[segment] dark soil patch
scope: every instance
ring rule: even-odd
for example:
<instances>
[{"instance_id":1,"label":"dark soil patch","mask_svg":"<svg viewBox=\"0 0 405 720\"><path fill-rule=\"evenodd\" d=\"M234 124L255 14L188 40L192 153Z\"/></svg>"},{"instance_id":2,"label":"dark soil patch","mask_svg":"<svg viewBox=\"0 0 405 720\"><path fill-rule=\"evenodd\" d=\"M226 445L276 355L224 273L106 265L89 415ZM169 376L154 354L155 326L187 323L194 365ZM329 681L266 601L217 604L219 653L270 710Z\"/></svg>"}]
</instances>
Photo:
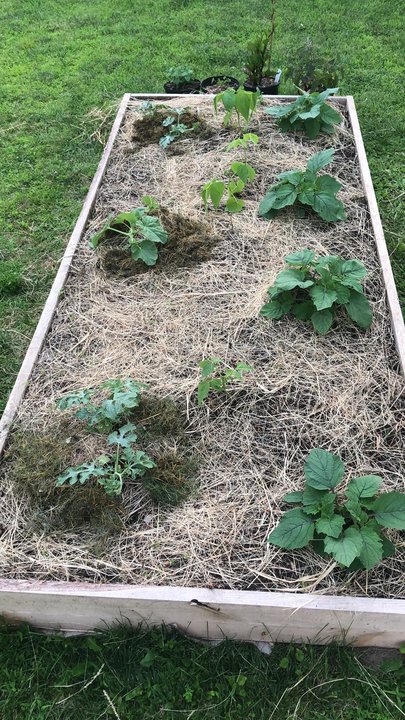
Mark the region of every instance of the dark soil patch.
<instances>
[{"instance_id":1,"label":"dark soil patch","mask_svg":"<svg viewBox=\"0 0 405 720\"><path fill-rule=\"evenodd\" d=\"M159 247L159 253L156 265L152 268L139 261L135 261L132 257L129 249L119 235L114 235L110 232L100 247L102 268L107 274L123 277L128 277L154 269L159 270L193 266L210 259L214 247L220 240L219 236L214 235L210 227L205 223L190 219L161 206L158 212L160 220L169 237L167 243Z\"/></svg>"},{"instance_id":2,"label":"dark soil patch","mask_svg":"<svg viewBox=\"0 0 405 720\"><path fill-rule=\"evenodd\" d=\"M150 395L143 395L138 406L131 411L130 421L143 428L144 436L146 440L169 436L179 439L183 438L186 419L177 404L170 398L161 398Z\"/></svg>"},{"instance_id":3,"label":"dark soil patch","mask_svg":"<svg viewBox=\"0 0 405 720\"><path fill-rule=\"evenodd\" d=\"M48 531L85 526L91 526L93 530L99 528L104 533L122 529L123 523L124 511L120 500L107 495L101 487L91 483L85 485L57 487L55 483L57 476L67 467L76 463L75 446L78 440L76 427L66 425L51 433L27 433L17 432L12 435L6 455L6 460L12 460L11 469L11 479L23 492L29 495L32 505L31 521L34 528Z\"/></svg>"},{"instance_id":4,"label":"dark soil patch","mask_svg":"<svg viewBox=\"0 0 405 720\"><path fill-rule=\"evenodd\" d=\"M132 139L138 147L143 147L155 143L159 143L160 139L170 133L170 127L163 126L163 122L169 117L176 116L176 112L170 108L157 108L155 111L144 115L133 123L133 130ZM209 128L205 120L196 112L186 108L180 115L179 122L188 128L192 128L194 124L199 123L193 130L179 137L185 139L190 136L194 138L197 136L203 139L207 139L215 132ZM175 140L169 147L169 148L177 142Z\"/></svg>"},{"instance_id":5,"label":"dark soil patch","mask_svg":"<svg viewBox=\"0 0 405 720\"><path fill-rule=\"evenodd\" d=\"M182 451L175 449L170 449L152 456L157 465L142 478L142 483L154 502L166 506L178 505L187 498L195 487L195 476L197 471L198 465L196 457L189 455Z\"/></svg>"}]
</instances>

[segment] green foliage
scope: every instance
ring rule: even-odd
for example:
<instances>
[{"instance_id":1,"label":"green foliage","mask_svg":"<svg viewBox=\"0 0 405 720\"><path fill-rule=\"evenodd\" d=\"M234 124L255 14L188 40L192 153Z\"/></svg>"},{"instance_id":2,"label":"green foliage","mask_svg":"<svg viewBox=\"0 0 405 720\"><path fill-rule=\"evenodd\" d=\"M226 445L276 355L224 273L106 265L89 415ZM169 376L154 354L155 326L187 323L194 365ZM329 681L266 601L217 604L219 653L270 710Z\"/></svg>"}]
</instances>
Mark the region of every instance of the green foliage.
<instances>
[{"instance_id":1,"label":"green foliage","mask_svg":"<svg viewBox=\"0 0 405 720\"><path fill-rule=\"evenodd\" d=\"M200 362L201 375L201 379L198 385L198 404L201 405L211 391L222 392L226 392L230 383L234 381L240 381L246 373L251 372L254 368L243 362L238 362L234 369L228 367L222 370L223 362L217 358L208 358Z\"/></svg>"},{"instance_id":2,"label":"green foliage","mask_svg":"<svg viewBox=\"0 0 405 720\"><path fill-rule=\"evenodd\" d=\"M346 219L344 207L341 201L337 199L336 194L341 189L341 185L336 179L329 175L317 175L320 170L332 161L335 149L327 149L316 154L309 160L305 171L295 170L284 172L278 175L279 182L270 188L259 205L259 215L268 219L272 218L283 208L297 203L300 207L309 205L324 221L331 222Z\"/></svg>"},{"instance_id":3,"label":"green foliage","mask_svg":"<svg viewBox=\"0 0 405 720\"><path fill-rule=\"evenodd\" d=\"M198 121L193 123L192 126L188 126L180 121L185 109L182 108L169 108L173 114L165 118L162 123L165 128L168 128L168 132L159 140L159 145L165 149L176 140L186 134L191 132L201 125Z\"/></svg>"},{"instance_id":4,"label":"green foliage","mask_svg":"<svg viewBox=\"0 0 405 720\"><path fill-rule=\"evenodd\" d=\"M394 554L395 547L383 532L381 528L393 528L405 531L405 494L397 492L383 493L375 497L382 482L380 476L370 475L355 478L350 481L345 491L346 499L342 502L333 491L342 480L344 473L344 465L339 457L320 448L314 448L308 455L304 468L306 482L302 492L291 493L284 497L285 502L298 505L284 514L276 528L270 533L268 541L277 546L288 549L302 548L314 542L314 546L318 551L331 555L338 564L351 570L364 569L370 570L384 558Z\"/></svg>"},{"instance_id":5,"label":"green foliage","mask_svg":"<svg viewBox=\"0 0 405 720\"><path fill-rule=\"evenodd\" d=\"M343 69L336 59L327 56L319 52L309 37L301 47L293 49L286 76L292 79L293 83L303 90L311 92L321 92L328 88L334 87L338 85L339 78L343 76Z\"/></svg>"},{"instance_id":6,"label":"green foliage","mask_svg":"<svg viewBox=\"0 0 405 720\"><path fill-rule=\"evenodd\" d=\"M116 452L114 456L106 455L100 456L95 463L86 463L73 467L68 467L63 473L59 475L56 482L57 486L83 484L94 479L105 491L108 495L117 496L121 494L124 480L133 480L144 475L147 470L155 467L153 460L143 451L133 449L132 444L137 441L136 425L128 423L117 431L110 433L107 439L109 445L116 445Z\"/></svg>"},{"instance_id":7,"label":"green foliage","mask_svg":"<svg viewBox=\"0 0 405 720\"><path fill-rule=\"evenodd\" d=\"M218 105L220 101L223 105L225 110L224 125L228 126L231 122L234 112L236 113L238 128L241 128L241 117L245 122L245 127L247 128L254 113L261 95L260 91L251 92L246 91L241 87L236 90L230 88L216 95L213 102L215 112L218 113Z\"/></svg>"},{"instance_id":8,"label":"green foliage","mask_svg":"<svg viewBox=\"0 0 405 720\"><path fill-rule=\"evenodd\" d=\"M280 128L284 131L294 130L304 131L310 139L314 139L322 132L333 135L334 129L333 125L341 122L341 115L329 105L325 101L330 94L337 92L338 88L330 88L321 93L309 93L302 91L303 94L292 103L266 108L265 112L273 117L277 118Z\"/></svg>"},{"instance_id":9,"label":"green foliage","mask_svg":"<svg viewBox=\"0 0 405 720\"><path fill-rule=\"evenodd\" d=\"M145 207L137 208L129 212L123 212L118 214L115 218L110 217L102 228L90 239L90 243L94 249L111 233L116 234L125 239L130 249L133 259L143 261L147 266L152 266L156 264L158 257L158 252L157 245L166 243L168 239L168 235L157 218L148 213L156 207L156 203L148 196L142 199L147 203Z\"/></svg>"},{"instance_id":10,"label":"green foliage","mask_svg":"<svg viewBox=\"0 0 405 720\"><path fill-rule=\"evenodd\" d=\"M259 141L259 137L253 133L246 133L241 137L237 138L229 143L226 148L226 151L229 151L233 149L242 148L246 152L248 148L250 143L253 145L257 145Z\"/></svg>"},{"instance_id":11,"label":"green foliage","mask_svg":"<svg viewBox=\"0 0 405 720\"><path fill-rule=\"evenodd\" d=\"M227 192L227 199L225 205L226 212L234 213L242 211L245 205L244 201L236 196L242 192L247 182L254 180L256 173L253 167L249 163L235 162L232 163L228 172L231 176L228 182L213 179L204 185L201 192L201 197L203 201L205 210L207 213L209 201L211 201L215 209L218 209L225 192Z\"/></svg>"},{"instance_id":12,"label":"green foliage","mask_svg":"<svg viewBox=\"0 0 405 720\"><path fill-rule=\"evenodd\" d=\"M57 401L57 405L60 410L68 410L75 408L75 416L80 420L86 422L90 429L101 431L112 429L118 422L127 417L130 412L139 405L142 391L146 389L147 385L128 378L124 380L116 379L110 379L103 383L97 388L90 388L66 395ZM96 394L101 391L108 396L95 404L92 400Z\"/></svg>"},{"instance_id":13,"label":"green foliage","mask_svg":"<svg viewBox=\"0 0 405 720\"><path fill-rule=\"evenodd\" d=\"M20 268L14 261L3 261L0 255L0 297L5 296L13 296L20 292L24 287L24 282Z\"/></svg>"},{"instance_id":14,"label":"green foliage","mask_svg":"<svg viewBox=\"0 0 405 720\"><path fill-rule=\"evenodd\" d=\"M270 21L270 27L262 30L248 43L244 71L246 73L248 81L255 87L261 83L263 77L267 77L271 76L272 70L272 52L275 29L275 0L271 0Z\"/></svg>"},{"instance_id":15,"label":"green foliage","mask_svg":"<svg viewBox=\"0 0 405 720\"><path fill-rule=\"evenodd\" d=\"M167 74L168 82L172 84L176 87L186 84L190 82L194 79L194 73L191 67L185 65L181 66L170 67Z\"/></svg>"},{"instance_id":16,"label":"green foliage","mask_svg":"<svg viewBox=\"0 0 405 720\"><path fill-rule=\"evenodd\" d=\"M315 330L322 335L326 334L332 325L339 307L343 307L351 319L364 330L372 323L372 311L368 301L364 295L361 280L366 276L367 272L363 264L357 260L345 260L338 256L326 256L316 258L314 253L307 248L285 257L285 261L290 267L277 275L274 285L268 289L269 301L261 308L260 315L273 319L279 319L288 314L292 314L300 320L311 321Z\"/></svg>"}]
</instances>

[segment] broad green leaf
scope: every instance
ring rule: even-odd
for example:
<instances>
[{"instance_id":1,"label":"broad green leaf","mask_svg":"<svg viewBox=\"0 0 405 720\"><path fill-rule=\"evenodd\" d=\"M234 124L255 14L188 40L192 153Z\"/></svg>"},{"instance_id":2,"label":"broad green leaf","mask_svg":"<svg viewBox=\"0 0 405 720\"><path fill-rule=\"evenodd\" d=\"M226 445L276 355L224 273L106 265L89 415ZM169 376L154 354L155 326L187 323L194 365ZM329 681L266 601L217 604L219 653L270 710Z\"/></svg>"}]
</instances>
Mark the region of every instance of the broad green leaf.
<instances>
[{"instance_id":1,"label":"broad green leaf","mask_svg":"<svg viewBox=\"0 0 405 720\"><path fill-rule=\"evenodd\" d=\"M307 168L311 171L316 173L321 169L327 165L332 161L335 151L333 148L329 148L318 153L311 158L310 159L307 164Z\"/></svg>"},{"instance_id":2,"label":"broad green leaf","mask_svg":"<svg viewBox=\"0 0 405 720\"><path fill-rule=\"evenodd\" d=\"M353 479L349 483L345 493L348 498L356 500L363 498L370 498L374 496L378 490L382 482L382 478L374 475L365 475Z\"/></svg>"},{"instance_id":3,"label":"broad green leaf","mask_svg":"<svg viewBox=\"0 0 405 720\"><path fill-rule=\"evenodd\" d=\"M405 493L395 492L389 492L381 495L376 499L373 505L373 509L375 514L375 520L384 527L402 530L405 530Z\"/></svg>"},{"instance_id":4,"label":"broad green leaf","mask_svg":"<svg viewBox=\"0 0 405 720\"><path fill-rule=\"evenodd\" d=\"M320 448L313 448L310 452L305 462L304 468L304 472L307 484L313 488L321 490L332 489L342 480L344 473L344 465L339 457L331 453Z\"/></svg>"},{"instance_id":5,"label":"broad green leaf","mask_svg":"<svg viewBox=\"0 0 405 720\"><path fill-rule=\"evenodd\" d=\"M323 492L321 500L321 517L330 519L335 513L335 503L337 495L331 492Z\"/></svg>"},{"instance_id":6,"label":"broad green leaf","mask_svg":"<svg viewBox=\"0 0 405 720\"><path fill-rule=\"evenodd\" d=\"M320 108L318 104L314 104L308 111L300 111L299 116L302 120L317 118L319 116L320 112Z\"/></svg>"},{"instance_id":7,"label":"broad green leaf","mask_svg":"<svg viewBox=\"0 0 405 720\"><path fill-rule=\"evenodd\" d=\"M315 310L315 306L311 300L297 303L296 302L292 308L292 312L295 317L300 320L305 321L309 321L311 318Z\"/></svg>"},{"instance_id":8,"label":"broad green leaf","mask_svg":"<svg viewBox=\"0 0 405 720\"><path fill-rule=\"evenodd\" d=\"M235 173L245 184L249 180L254 180L256 173L253 167L247 163L239 162L235 162L231 164L231 169L233 173Z\"/></svg>"},{"instance_id":9,"label":"broad green leaf","mask_svg":"<svg viewBox=\"0 0 405 720\"><path fill-rule=\"evenodd\" d=\"M342 531L345 522L344 518L340 515L334 515L330 518L321 518L316 521L316 529L318 533L322 533L333 538L338 538Z\"/></svg>"},{"instance_id":10,"label":"broad green leaf","mask_svg":"<svg viewBox=\"0 0 405 720\"><path fill-rule=\"evenodd\" d=\"M325 133L326 134L333 135L335 131L334 126L322 121L321 119L321 132Z\"/></svg>"},{"instance_id":11,"label":"broad green leaf","mask_svg":"<svg viewBox=\"0 0 405 720\"><path fill-rule=\"evenodd\" d=\"M315 139L320 132L321 123L319 118L312 118L304 120L305 129L307 136L311 139Z\"/></svg>"},{"instance_id":12,"label":"broad green leaf","mask_svg":"<svg viewBox=\"0 0 405 720\"><path fill-rule=\"evenodd\" d=\"M309 293L315 306L319 310L323 310L331 307L336 300L337 296L336 292L319 285L316 285L310 288Z\"/></svg>"},{"instance_id":13,"label":"broad green leaf","mask_svg":"<svg viewBox=\"0 0 405 720\"><path fill-rule=\"evenodd\" d=\"M310 196L308 193L304 196L307 200L306 204L310 204L313 208L320 216L324 220L327 222L334 222L340 220L345 220L346 216L342 202L336 198L327 191L321 190L314 190L312 200L310 203L308 200ZM298 198L303 202L305 201L301 199L301 193Z\"/></svg>"},{"instance_id":14,"label":"broad green leaf","mask_svg":"<svg viewBox=\"0 0 405 720\"><path fill-rule=\"evenodd\" d=\"M277 194L274 190L270 190L264 197L260 202L258 212L259 216L264 216L272 209L277 198Z\"/></svg>"},{"instance_id":15,"label":"broad green leaf","mask_svg":"<svg viewBox=\"0 0 405 720\"><path fill-rule=\"evenodd\" d=\"M272 300L261 307L259 314L262 316L272 319L279 319L285 314L282 309L280 303L276 300Z\"/></svg>"},{"instance_id":16,"label":"broad green leaf","mask_svg":"<svg viewBox=\"0 0 405 720\"><path fill-rule=\"evenodd\" d=\"M248 122L254 106L253 103L253 93L239 89L235 95L235 107L238 113Z\"/></svg>"},{"instance_id":17,"label":"broad green leaf","mask_svg":"<svg viewBox=\"0 0 405 720\"><path fill-rule=\"evenodd\" d=\"M160 223L158 219L145 214L140 220L137 225L137 229L142 236L147 240L149 240L155 243L160 243L165 244L168 239L168 234L163 228Z\"/></svg>"},{"instance_id":18,"label":"broad green leaf","mask_svg":"<svg viewBox=\"0 0 405 720\"><path fill-rule=\"evenodd\" d=\"M349 498L344 504L344 506L351 516L357 523L364 524L368 519L368 515L363 509L359 501L354 499Z\"/></svg>"},{"instance_id":19,"label":"broad green leaf","mask_svg":"<svg viewBox=\"0 0 405 720\"><path fill-rule=\"evenodd\" d=\"M314 260L315 254L314 252L308 249L303 249L288 255L284 258L286 263L292 265L305 266L310 264Z\"/></svg>"},{"instance_id":20,"label":"broad green leaf","mask_svg":"<svg viewBox=\"0 0 405 720\"><path fill-rule=\"evenodd\" d=\"M320 102L324 102L330 95L335 94L338 92L339 88L327 88L322 92L318 94L317 101Z\"/></svg>"},{"instance_id":21,"label":"broad green leaf","mask_svg":"<svg viewBox=\"0 0 405 720\"><path fill-rule=\"evenodd\" d=\"M283 497L283 501L287 503L298 503L302 502L303 495L303 491L295 491L297 492L292 492L287 494Z\"/></svg>"},{"instance_id":22,"label":"broad green leaf","mask_svg":"<svg viewBox=\"0 0 405 720\"><path fill-rule=\"evenodd\" d=\"M362 328L365 329L369 328L372 322L372 310L367 299L363 294L352 289L350 295L349 302L344 306L348 314L353 321Z\"/></svg>"},{"instance_id":23,"label":"broad green leaf","mask_svg":"<svg viewBox=\"0 0 405 720\"><path fill-rule=\"evenodd\" d=\"M314 312L311 317L311 321L316 332L317 332L321 335L325 335L329 330L333 323L334 316L333 312L329 309L324 309L319 311Z\"/></svg>"},{"instance_id":24,"label":"broad green leaf","mask_svg":"<svg viewBox=\"0 0 405 720\"><path fill-rule=\"evenodd\" d=\"M325 104L326 105L321 106L320 113L322 122L323 122L329 125L339 124L342 118L339 113L330 106Z\"/></svg>"},{"instance_id":25,"label":"broad green leaf","mask_svg":"<svg viewBox=\"0 0 405 720\"><path fill-rule=\"evenodd\" d=\"M226 211L231 213L235 213L239 212L244 209L245 203L242 199L238 199L232 195L227 199L225 206Z\"/></svg>"},{"instance_id":26,"label":"broad green leaf","mask_svg":"<svg viewBox=\"0 0 405 720\"><path fill-rule=\"evenodd\" d=\"M319 176L317 180L316 185L317 190L321 190L330 193L334 195L340 190L342 186L340 182L330 175L326 175Z\"/></svg>"},{"instance_id":27,"label":"broad green leaf","mask_svg":"<svg viewBox=\"0 0 405 720\"><path fill-rule=\"evenodd\" d=\"M134 259L141 259L146 265L151 266L155 265L158 257L158 251L155 243L149 240L142 240L136 246L131 245L131 253Z\"/></svg>"},{"instance_id":28,"label":"broad green leaf","mask_svg":"<svg viewBox=\"0 0 405 720\"><path fill-rule=\"evenodd\" d=\"M337 562L348 568L355 559L355 558L359 556L363 548L363 539L358 529L354 527L350 527L344 531L343 535L337 539L327 536L324 541L325 552L332 554L332 555Z\"/></svg>"},{"instance_id":29,"label":"broad green leaf","mask_svg":"<svg viewBox=\"0 0 405 720\"><path fill-rule=\"evenodd\" d=\"M213 374L221 363L221 359L212 357L214 358L209 358L202 360L199 364L201 371L201 376L203 379Z\"/></svg>"},{"instance_id":30,"label":"broad green leaf","mask_svg":"<svg viewBox=\"0 0 405 720\"><path fill-rule=\"evenodd\" d=\"M276 197L271 206L275 209L280 209L286 206L292 205L295 201L297 197L297 191L295 187L289 183L277 185L274 190Z\"/></svg>"},{"instance_id":31,"label":"broad green leaf","mask_svg":"<svg viewBox=\"0 0 405 720\"><path fill-rule=\"evenodd\" d=\"M215 180L210 183L208 188L206 185L208 192L209 196L212 202L215 209L218 209L221 200L225 191L225 183L221 181Z\"/></svg>"},{"instance_id":32,"label":"broad green leaf","mask_svg":"<svg viewBox=\"0 0 405 720\"><path fill-rule=\"evenodd\" d=\"M291 113L294 103L289 103L284 105L276 106L265 108L265 113L273 117L280 118L288 115Z\"/></svg>"},{"instance_id":33,"label":"broad green leaf","mask_svg":"<svg viewBox=\"0 0 405 720\"><path fill-rule=\"evenodd\" d=\"M302 288L312 287L314 281L305 279L305 273L299 270L291 269L287 269L280 272L277 276L275 282L275 287L279 288L283 290L291 290L297 287Z\"/></svg>"},{"instance_id":34,"label":"broad green leaf","mask_svg":"<svg viewBox=\"0 0 405 720\"><path fill-rule=\"evenodd\" d=\"M286 180L291 184L295 186L296 186L301 182L303 175L303 173L299 171L288 171L281 173L276 177L281 180Z\"/></svg>"},{"instance_id":35,"label":"broad green leaf","mask_svg":"<svg viewBox=\"0 0 405 720\"><path fill-rule=\"evenodd\" d=\"M350 289L346 286L340 283L341 282L336 282L335 285L335 290L337 298L336 297L336 302L344 305L349 301L350 297Z\"/></svg>"},{"instance_id":36,"label":"broad green leaf","mask_svg":"<svg viewBox=\"0 0 405 720\"><path fill-rule=\"evenodd\" d=\"M127 423L116 431L109 434L107 439L108 445L118 445L124 447L128 447L137 440L136 426L132 423Z\"/></svg>"},{"instance_id":37,"label":"broad green leaf","mask_svg":"<svg viewBox=\"0 0 405 720\"><path fill-rule=\"evenodd\" d=\"M347 279L353 279L358 282L363 279L367 274L367 270L362 262L355 260L351 260L347 261L344 261L341 266L341 275Z\"/></svg>"},{"instance_id":38,"label":"broad green leaf","mask_svg":"<svg viewBox=\"0 0 405 720\"><path fill-rule=\"evenodd\" d=\"M200 405L208 395L210 390L211 385L211 381L208 379L204 379L206 380L201 380L198 385L198 390L197 399L198 405Z\"/></svg>"},{"instance_id":39,"label":"broad green leaf","mask_svg":"<svg viewBox=\"0 0 405 720\"><path fill-rule=\"evenodd\" d=\"M285 513L282 517L277 527L270 534L268 538L269 542L277 546L288 549L296 549L304 547L312 540L314 533L315 526L313 521L299 508L295 508Z\"/></svg>"},{"instance_id":40,"label":"broad green leaf","mask_svg":"<svg viewBox=\"0 0 405 720\"><path fill-rule=\"evenodd\" d=\"M383 557L383 543L378 533L367 525L358 529L363 542L363 546L360 552L359 557L360 561L366 569L372 569L377 563L381 561Z\"/></svg>"},{"instance_id":41,"label":"broad green leaf","mask_svg":"<svg viewBox=\"0 0 405 720\"><path fill-rule=\"evenodd\" d=\"M326 494L328 494L326 490L319 490L312 487L306 484L304 488L302 501L304 506L316 506L317 510L320 512L322 505L322 501Z\"/></svg>"}]
</instances>

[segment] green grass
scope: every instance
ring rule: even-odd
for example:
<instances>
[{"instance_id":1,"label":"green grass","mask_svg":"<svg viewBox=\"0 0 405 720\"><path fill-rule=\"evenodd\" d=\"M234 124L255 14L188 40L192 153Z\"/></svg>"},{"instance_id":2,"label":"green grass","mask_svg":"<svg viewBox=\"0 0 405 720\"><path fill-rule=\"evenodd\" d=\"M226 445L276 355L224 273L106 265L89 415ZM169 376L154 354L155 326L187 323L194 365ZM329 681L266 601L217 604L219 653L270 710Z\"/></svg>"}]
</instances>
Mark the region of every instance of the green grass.
<instances>
[{"instance_id":1,"label":"green grass","mask_svg":"<svg viewBox=\"0 0 405 720\"><path fill-rule=\"evenodd\" d=\"M242 79L243 47L257 23L257 18L266 18L266 0L150 0L146 3L139 0L74 0L62 3L56 0L1 0L0 15L3 42L0 49L1 127L2 165L0 201L0 261L7 261L9 271L22 277L20 290L11 292L0 276L0 411L4 405L50 285L67 238L77 216L101 152L101 146L90 139L91 130L83 120L90 108L118 98L126 91L161 91L166 69L173 64L191 63L200 78L216 72L228 72ZM278 26L274 54L276 64L285 65L287 50L310 35L316 44L340 57L346 69L340 91L355 96L402 304L405 300L405 245L400 233L404 223L403 185L400 178L405 146L400 134L405 101L401 100L403 62L401 43L402 17L400 3L388 3L384 0L353 0L342 4L331 0L281 0L278 4ZM292 90L285 83L281 91Z\"/></svg>"},{"instance_id":2,"label":"green grass","mask_svg":"<svg viewBox=\"0 0 405 720\"><path fill-rule=\"evenodd\" d=\"M265 0L148 0L69 0L2 0L0 7L1 44L0 53L0 139L2 166L0 185L0 411L6 401L67 240L100 157L101 147L89 137L94 127L83 118L90 109L118 99L126 91L161 91L167 67L190 62L200 78L223 71L242 78L243 48L259 17L265 18L268 4ZM66 640L7 630L0 634L0 717L4 720L128 718L191 718L199 720L214 718L328 720L383 720L404 717L387 699L399 703L399 682L393 677L367 675L349 650L307 648L302 657L280 645L268 659L251 647L228 643L212 650L181 639L166 638L162 633L144 634L123 632L94 640L82 638ZM399 175L405 154L401 133L404 105L402 90L401 5L380 0L340 2L333 0L280 0L274 57L277 64L284 67L287 48L304 41L307 36L342 59L346 70L340 92L354 94L402 304L405 300L405 265L403 185ZM281 91L292 91L285 83Z\"/></svg>"},{"instance_id":3,"label":"green grass","mask_svg":"<svg viewBox=\"0 0 405 720\"><path fill-rule=\"evenodd\" d=\"M70 638L47 637L23 628L17 631L5 628L0 634L0 716L3 720L91 720L114 717L120 720L148 720L155 719L232 720L386 720L404 717L400 694L399 670L391 677L386 673L367 670L359 661L352 650L331 646L327 648L277 646L270 656L261 655L252 645L226 642L215 648L203 646L183 637L157 630L148 633L124 628L98 636Z\"/></svg>"}]
</instances>

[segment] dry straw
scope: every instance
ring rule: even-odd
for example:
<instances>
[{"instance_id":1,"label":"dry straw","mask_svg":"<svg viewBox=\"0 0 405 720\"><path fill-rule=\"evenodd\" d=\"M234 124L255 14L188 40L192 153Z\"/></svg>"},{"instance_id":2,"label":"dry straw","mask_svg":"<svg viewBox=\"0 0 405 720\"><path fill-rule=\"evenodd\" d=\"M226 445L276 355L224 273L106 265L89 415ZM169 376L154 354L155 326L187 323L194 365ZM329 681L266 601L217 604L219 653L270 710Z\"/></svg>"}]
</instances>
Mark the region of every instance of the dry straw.
<instances>
[{"instance_id":1,"label":"dry straw","mask_svg":"<svg viewBox=\"0 0 405 720\"><path fill-rule=\"evenodd\" d=\"M314 218L299 221L288 209L270 223L257 218L258 201L280 171L304 167L311 154L331 145L329 136L310 142L298 135L280 134L272 120L261 111L251 127L262 139L249 158L258 175L246 198L246 210L233 217L222 211L209 213L208 221L220 239L209 261L187 269L153 270L125 279L109 278L98 266L97 254L87 246L90 235L101 227L108 214L139 207L142 194L152 195L172 210L202 222L204 214L199 195L203 183L214 177L221 178L237 152L225 153L223 149L236 133L221 126L221 117L215 119L209 99L198 97L186 101L197 108L218 133L209 139L195 140L191 135L166 152L155 144L138 149L131 139L137 104L130 105L89 224L17 421L17 428L40 433L60 422L54 401L64 392L95 385L110 377L127 376L149 383L154 392L173 397L188 415L188 437L200 458L198 489L180 508L162 510L152 504L140 485L126 486L123 499L129 515L126 529L105 539L100 550L91 528L40 532L31 523L32 508L29 498L14 489L6 465L0 516L0 573L7 577L200 586L247 589L322 592L392 597L403 595L404 543L393 533L399 552L369 573L348 574L309 550L284 552L266 543L267 535L281 517L283 494L303 487L303 463L310 448L320 446L340 454L347 465L347 477L370 472L384 476L384 490L404 490L404 416L403 391L368 213L360 182L352 135L346 117L334 136L335 162L328 170L344 184L340 196L347 210L348 221L329 225ZM370 331L360 331L343 318L325 338L315 335L311 328L293 319L276 322L257 317L268 287L283 266L283 256L302 247L362 260L370 271L364 288L373 305L374 321ZM227 394L200 408L195 405L199 361L206 356L217 356L231 365L240 360L250 363L255 370ZM87 438L82 448L97 441Z\"/></svg>"}]
</instances>

